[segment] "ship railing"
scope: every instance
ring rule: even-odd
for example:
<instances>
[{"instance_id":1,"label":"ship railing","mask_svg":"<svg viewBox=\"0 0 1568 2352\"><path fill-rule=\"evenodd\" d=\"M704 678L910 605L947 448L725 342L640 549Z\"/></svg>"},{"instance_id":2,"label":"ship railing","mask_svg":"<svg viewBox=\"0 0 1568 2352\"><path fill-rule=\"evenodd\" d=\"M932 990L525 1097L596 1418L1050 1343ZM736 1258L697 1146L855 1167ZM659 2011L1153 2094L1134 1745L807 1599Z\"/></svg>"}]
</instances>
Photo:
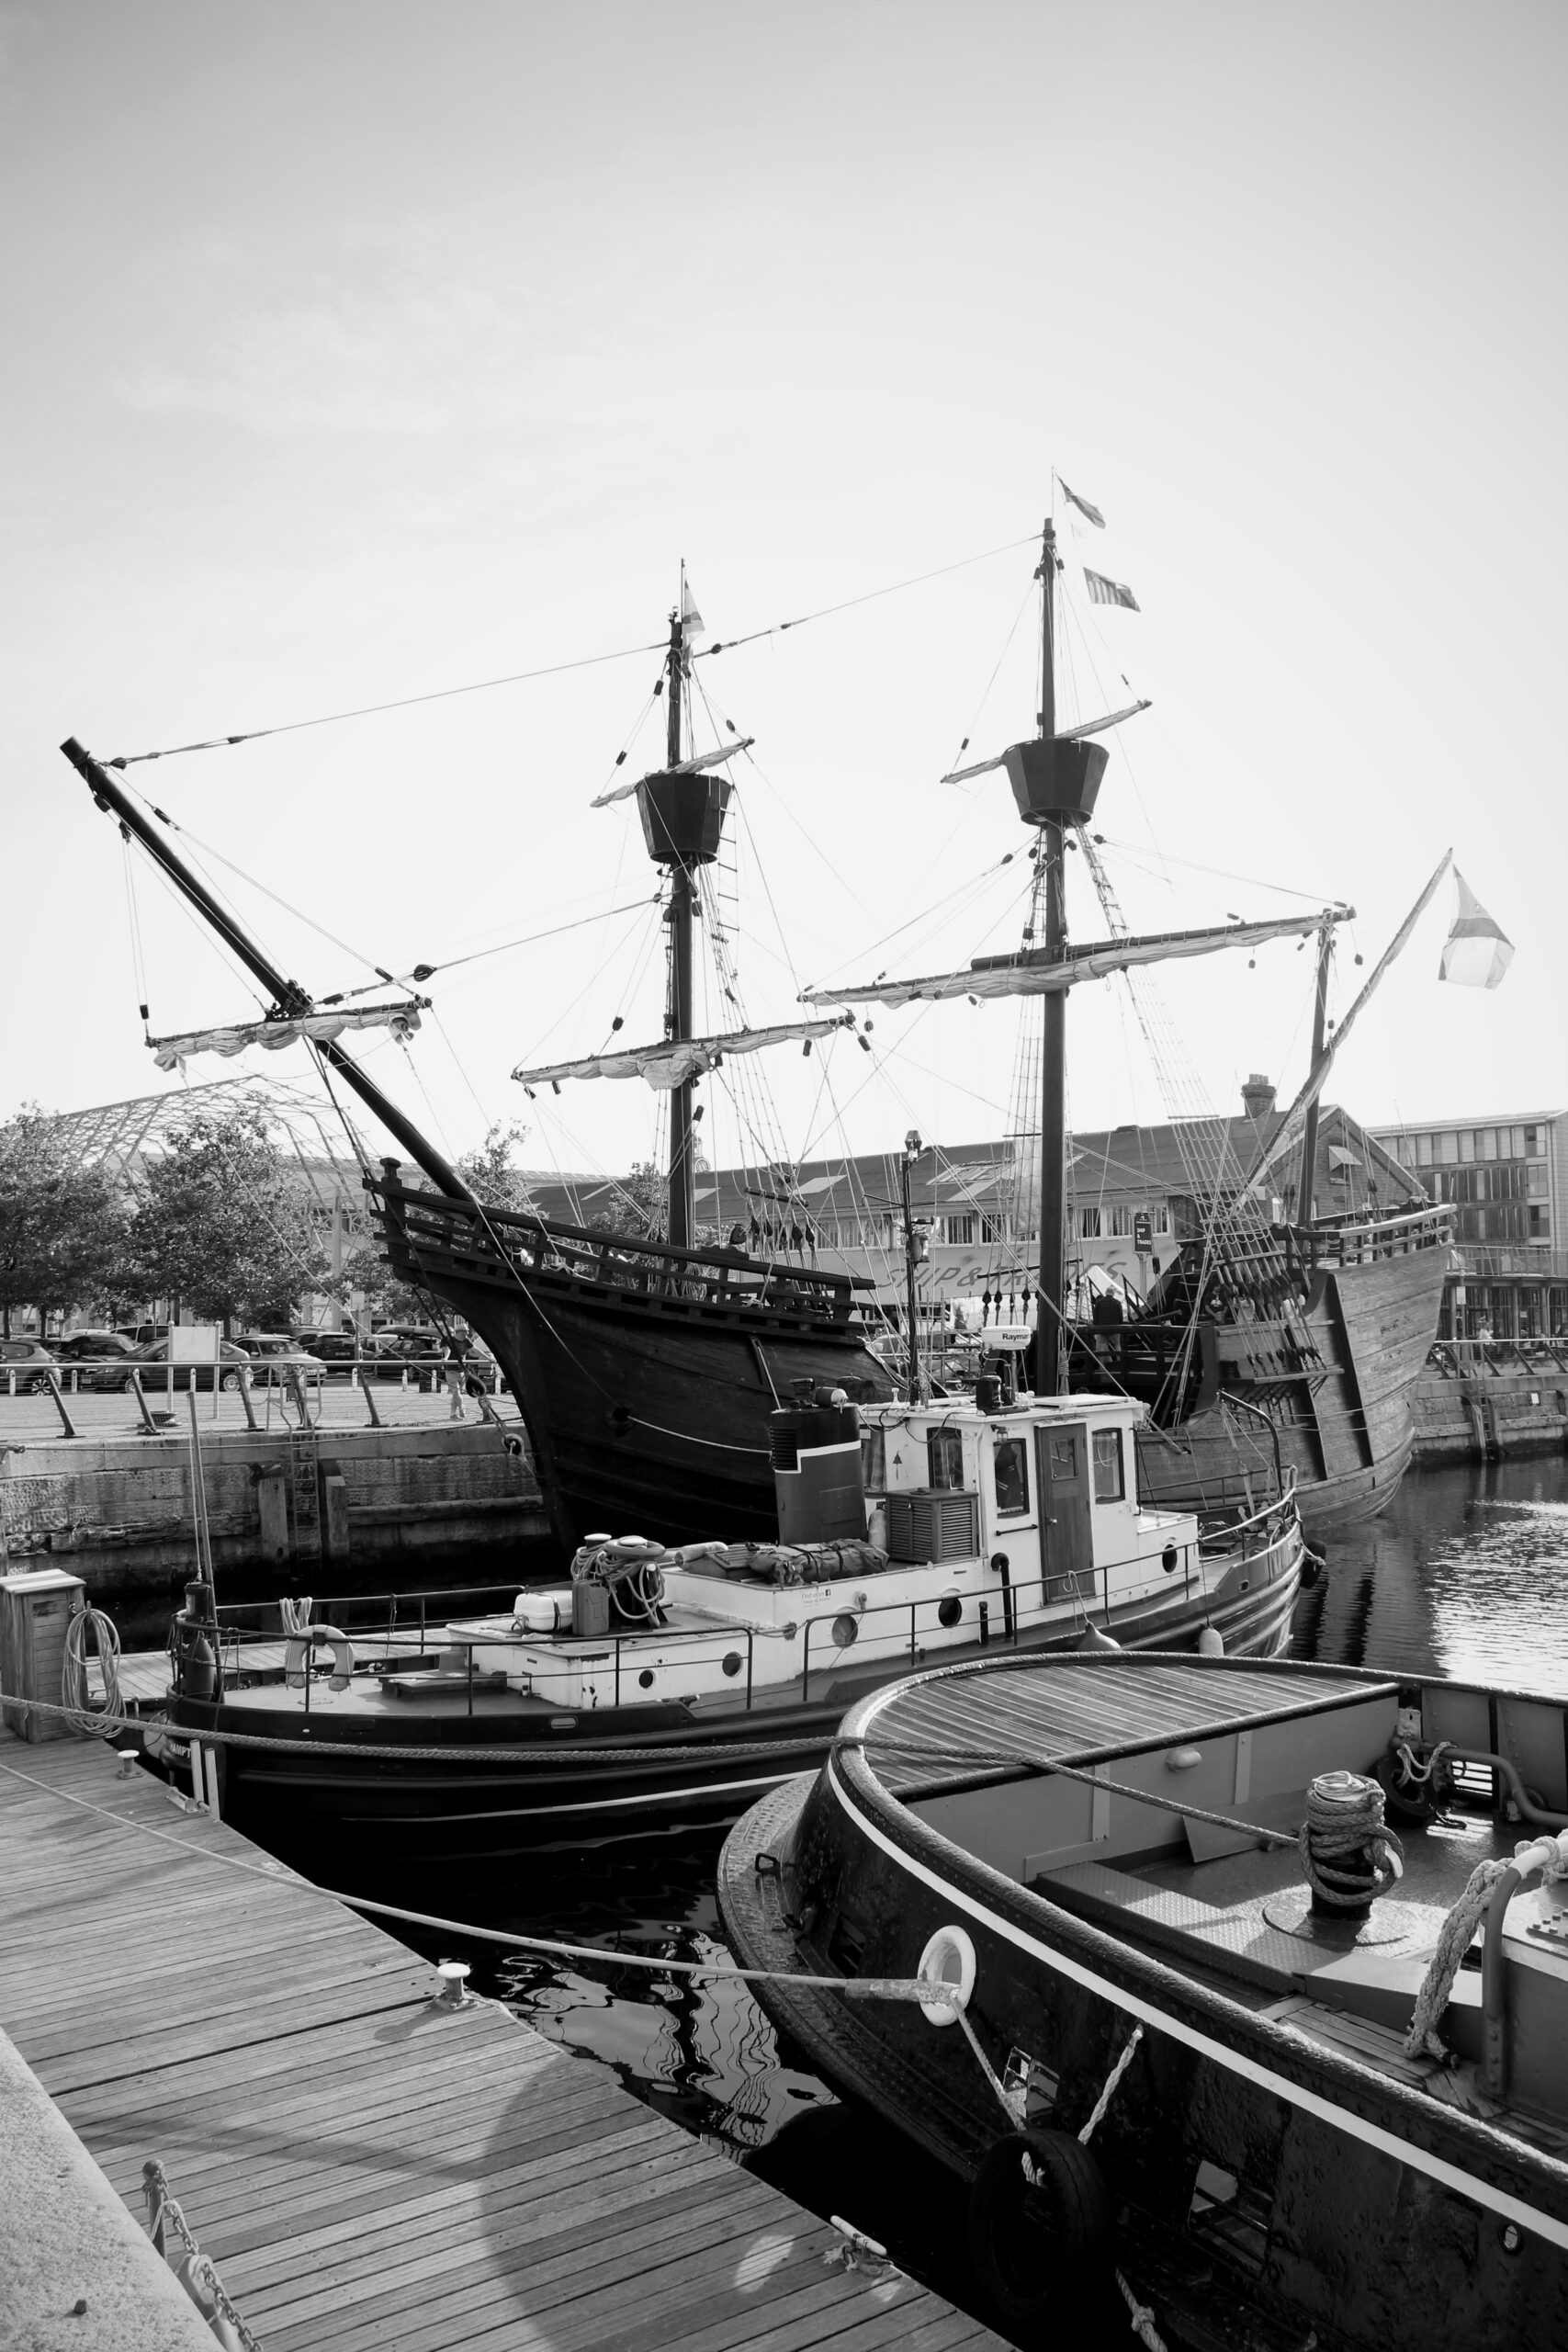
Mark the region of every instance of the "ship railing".
<instances>
[{"instance_id":1,"label":"ship railing","mask_svg":"<svg viewBox=\"0 0 1568 2352\"><path fill-rule=\"evenodd\" d=\"M872 1644L881 1659L907 1652L913 1668L928 1655L920 1634L952 1634L970 1603L980 1645L995 1640L1016 1646L1022 1631L1061 1619L1064 1609L1111 1615L1112 1608L1170 1591L1178 1571L1188 1597L1214 1555L1235 1551L1243 1559L1260 1557L1286 1542L1296 1526L1294 1490L1224 1530L1179 1545L1175 1563L1156 1555L1150 1574L1134 1583L1124 1573L1130 1563L1033 1575L1026 1581L1006 1577L997 1593L1000 1621L992 1632L990 1598L950 1593L826 1610L774 1628L721 1617L690 1628L650 1625L613 1629L562 1661L558 1674L531 1665L528 1694L549 1701L551 1681L580 1688L584 1665L608 1664L614 1704L644 1690L649 1644L674 1652L731 1645L723 1654L723 1671L738 1683L744 1668L744 1709L754 1706L757 1642L801 1639L800 1695L808 1701L812 1677L842 1666L871 1622L898 1621L897 1645ZM526 1648L536 1656L546 1635L520 1631L457 1632L449 1622L453 1608L499 1602L509 1611L517 1588L514 1583L316 1599L309 1625L289 1627L277 1602L226 1604L219 1610L218 1695L235 1687L244 1673L276 1671L288 1639L330 1627L356 1645L380 1642L384 1666L436 1649L463 1652L461 1676L468 1715L486 1682L474 1672L475 1649ZM310 1714L316 1668L310 1652L304 1660L303 1711ZM375 1669L376 1657L358 1655L355 1666ZM581 1702L563 1696L558 1704L581 1712ZM833 1658L819 1657L823 1642L831 1644ZM820 1663L811 1661L815 1635Z\"/></svg>"},{"instance_id":2,"label":"ship railing","mask_svg":"<svg viewBox=\"0 0 1568 2352\"><path fill-rule=\"evenodd\" d=\"M728 1304L803 1307L846 1319L854 1292L874 1289L873 1278L784 1261L758 1259L716 1243L687 1248L634 1235L604 1231L528 1212L502 1210L404 1186L389 1176L365 1182L391 1254L410 1261L418 1272L423 1259L475 1259L492 1267L554 1269L604 1286Z\"/></svg>"},{"instance_id":3,"label":"ship railing","mask_svg":"<svg viewBox=\"0 0 1568 2352\"><path fill-rule=\"evenodd\" d=\"M1315 1221L1308 1238L1314 1246L1314 1258L1319 1264L1325 1260L1344 1265L1367 1262L1447 1245L1451 1238L1451 1215L1445 1204L1434 1204L1384 1215L1352 1214Z\"/></svg>"}]
</instances>

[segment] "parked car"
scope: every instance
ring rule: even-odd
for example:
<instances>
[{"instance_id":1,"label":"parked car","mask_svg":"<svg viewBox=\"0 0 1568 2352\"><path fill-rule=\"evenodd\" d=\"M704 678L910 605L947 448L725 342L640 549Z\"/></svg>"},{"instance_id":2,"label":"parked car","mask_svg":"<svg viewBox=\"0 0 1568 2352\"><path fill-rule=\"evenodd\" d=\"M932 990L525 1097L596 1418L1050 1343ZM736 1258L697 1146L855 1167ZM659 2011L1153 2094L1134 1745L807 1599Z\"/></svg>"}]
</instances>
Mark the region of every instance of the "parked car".
<instances>
[{"instance_id":1,"label":"parked car","mask_svg":"<svg viewBox=\"0 0 1568 2352\"><path fill-rule=\"evenodd\" d=\"M118 1390L133 1394L138 1375L150 1396L171 1386L181 1393L193 1387L211 1391L216 1378L222 1391L236 1392L242 1385L243 1370L251 1362L243 1350L230 1342L220 1341L219 1363L169 1363L166 1340L150 1340L130 1351L116 1363L81 1371L78 1384L84 1390Z\"/></svg>"},{"instance_id":2,"label":"parked car","mask_svg":"<svg viewBox=\"0 0 1568 2352\"><path fill-rule=\"evenodd\" d=\"M51 1371L58 1376L57 1359L51 1351L34 1338L21 1337L0 1340L0 1388L9 1389L11 1375L15 1374L17 1392L30 1394L47 1391Z\"/></svg>"},{"instance_id":3,"label":"parked car","mask_svg":"<svg viewBox=\"0 0 1568 2352\"><path fill-rule=\"evenodd\" d=\"M289 1335L274 1333L237 1334L233 1345L251 1360L254 1382L259 1385L282 1384L293 1373L310 1375L320 1374L320 1361Z\"/></svg>"},{"instance_id":4,"label":"parked car","mask_svg":"<svg viewBox=\"0 0 1568 2352\"><path fill-rule=\"evenodd\" d=\"M106 1329L86 1329L74 1332L51 1343L55 1354L63 1363L74 1365L124 1356L132 1351L135 1342L120 1331Z\"/></svg>"}]
</instances>

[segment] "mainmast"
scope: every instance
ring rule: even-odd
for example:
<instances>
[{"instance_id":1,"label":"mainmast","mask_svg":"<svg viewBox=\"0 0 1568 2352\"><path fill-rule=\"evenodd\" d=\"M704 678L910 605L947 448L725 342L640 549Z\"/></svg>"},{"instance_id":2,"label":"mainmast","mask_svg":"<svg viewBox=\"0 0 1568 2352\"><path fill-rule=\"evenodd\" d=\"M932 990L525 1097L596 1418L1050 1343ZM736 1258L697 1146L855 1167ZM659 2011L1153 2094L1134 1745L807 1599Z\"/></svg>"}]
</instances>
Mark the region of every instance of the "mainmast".
<instances>
[{"instance_id":1,"label":"mainmast","mask_svg":"<svg viewBox=\"0 0 1568 2352\"><path fill-rule=\"evenodd\" d=\"M1058 1393L1062 1363L1062 1312L1065 1280L1066 1056L1066 990L1058 990L1044 998L1042 1063L1042 1170L1035 1361L1037 1384L1042 1394ZM1059 957L1066 941L1063 826L1059 814L1047 814L1040 821L1039 856L1044 915L1044 949L1048 960ZM1042 656L1039 730L1042 742L1054 739L1055 729L1054 630L1055 574L1058 567L1054 521L1045 520L1039 577L1042 582Z\"/></svg>"},{"instance_id":2,"label":"mainmast","mask_svg":"<svg viewBox=\"0 0 1568 2352\"><path fill-rule=\"evenodd\" d=\"M671 931L666 1030L671 1039L683 1041L693 1036L693 878L689 865L679 860L671 865L671 901L666 916ZM695 1221L694 1157L692 1117L694 1083L688 1078L671 1090L668 1198L668 1240L676 1247L691 1247ZM684 673L684 623L682 608L671 614L670 648L667 657L667 769L677 770L682 759L682 691ZM685 603L683 573L681 606Z\"/></svg>"},{"instance_id":3,"label":"mainmast","mask_svg":"<svg viewBox=\"0 0 1568 2352\"><path fill-rule=\"evenodd\" d=\"M671 616L666 664L667 723L665 771L643 778L636 788L649 854L670 872L671 896L664 918L670 928L669 982L665 1027L668 1040L683 1041L694 1036L693 929L696 909L695 871L716 856L731 786L726 777L707 771L705 760L687 759L682 749L683 688L687 673L689 631L701 626L690 603L682 572L681 601ZM677 1248L692 1247L695 1223L693 1079L686 1076L671 1090L667 1239Z\"/></svg>"}]
</instances>

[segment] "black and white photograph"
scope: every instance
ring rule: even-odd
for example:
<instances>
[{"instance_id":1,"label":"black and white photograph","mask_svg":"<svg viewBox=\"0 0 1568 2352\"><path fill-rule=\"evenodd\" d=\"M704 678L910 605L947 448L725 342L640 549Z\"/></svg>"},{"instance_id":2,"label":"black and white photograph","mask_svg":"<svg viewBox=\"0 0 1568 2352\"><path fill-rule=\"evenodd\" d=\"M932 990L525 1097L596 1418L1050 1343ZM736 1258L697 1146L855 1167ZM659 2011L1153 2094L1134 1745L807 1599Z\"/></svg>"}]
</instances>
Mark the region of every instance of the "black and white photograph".
<instances>
[{"instance_id":1,"label":"black and white photograph","mask_svg":"<svg viewBox=\"0 0 1568 2352\"><path fill-rule=\"evenodd\" d=\"M0 812L9 997L0 1081L0 2352L1553 2352L1568 2344L1568 1052L1563 1044L1562 649L1568 633L1568 17L1543 0L1287 4L633 0L0 0Z\"/></svg>"}]
</instances>

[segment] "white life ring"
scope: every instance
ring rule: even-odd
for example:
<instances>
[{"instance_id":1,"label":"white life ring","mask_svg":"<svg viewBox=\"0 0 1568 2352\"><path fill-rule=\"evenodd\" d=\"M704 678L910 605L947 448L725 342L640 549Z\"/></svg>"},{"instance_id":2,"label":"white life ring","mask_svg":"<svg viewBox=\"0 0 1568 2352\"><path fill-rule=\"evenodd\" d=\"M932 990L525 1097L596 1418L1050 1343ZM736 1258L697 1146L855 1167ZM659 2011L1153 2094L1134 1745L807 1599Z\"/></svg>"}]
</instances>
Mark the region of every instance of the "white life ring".
<instances>
[{"instance_id":1,"label":"white life ring","mask_svg":"<svg viewBox=\"0 0 1568 2352\"><path fill-rule=\"evenodd\" d=\"M957 1996L957 2007L944 2002L920 2002L920 2011L928 2022L939 2028L957 2023L957 2008L967 2007L976 1978L976 1953L971 1938L961 1926L946 1925L936 1930L925 1946L917 1967L916 1976L950 1985Z\"/></svg>"},{"instance_id":2,"label":"white life ring","mask_svg":"<svg viewBox=\"0 0 1568 2352\"><path fill-rule=\"evenodd\" d=\"M307 1658L319 1645L330 1647L333 1657L333 1669L329 1679L329 1689L337 1692L349 1687L355 1663L354 1648L345 1635L329 1625L321 1624L309 1626L303 1634L293 1635L287 1642L285 1667L287 1686L297 1689L305 1687Z\"/></svg>"}]
</instances>

